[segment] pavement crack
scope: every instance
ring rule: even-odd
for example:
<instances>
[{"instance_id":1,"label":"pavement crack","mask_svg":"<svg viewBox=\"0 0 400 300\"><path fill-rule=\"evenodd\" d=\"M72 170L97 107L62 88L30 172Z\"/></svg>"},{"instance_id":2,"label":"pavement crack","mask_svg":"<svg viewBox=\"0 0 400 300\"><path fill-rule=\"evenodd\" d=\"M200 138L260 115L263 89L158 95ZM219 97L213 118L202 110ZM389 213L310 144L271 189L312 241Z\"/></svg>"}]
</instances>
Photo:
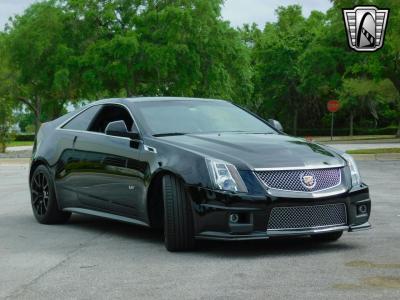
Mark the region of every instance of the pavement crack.
<instances>
[{"instance_id":1,"label":"pavement crack","mask_svg":"<svg viewBox=\"0 0 400 300\"><path fill-rule=\"evenodd\" d=\"M3 299L14 299L19 296L21 296L32 286L36 284L39 280L67 262L68 261L75 256L83 249L87 247L94 241L102 236L107 232L105 231L98 234L89 240L83 243L80 243L78 247L72 250L66 254L65 258L60 261L56 264L50 268L41 273L37 276L27 283L22 285L15 290L13 291L7 296Z\"/></svg>"}]
</instances>

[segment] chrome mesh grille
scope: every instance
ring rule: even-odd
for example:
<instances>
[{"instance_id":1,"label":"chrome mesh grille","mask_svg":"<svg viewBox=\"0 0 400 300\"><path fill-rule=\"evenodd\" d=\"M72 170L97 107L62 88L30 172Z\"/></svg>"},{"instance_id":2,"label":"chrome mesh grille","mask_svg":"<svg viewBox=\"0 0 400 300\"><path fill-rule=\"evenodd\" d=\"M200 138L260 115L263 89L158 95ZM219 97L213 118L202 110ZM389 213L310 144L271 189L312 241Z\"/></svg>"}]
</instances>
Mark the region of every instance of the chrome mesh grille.
<instances>
[{"instance_id":1,"label":"chrome mesh grille","mask_svg":"<svg viewBox=\"0 0 400 300\"><path fill-rule=\"evenodd\" d=\"M268 223L268 230L279 230L296 229L334 226L347 225L346 205L342 203L339 204L333 204L309 206L276 207L271 211Z\"/></svg>"},{"instance_id":2,"label":"chrome mesh grille","mask_svg":"<svg viewBox=\"0 0 400 300\"><path fill-rule=\"evenodd\" d=\"M341 168L331 168L327 169L303 170L285 170L263 171L256 171L255 174L268 188L272 188L281 190L305 192L312 192L319 191L327 189L332 188L341 184ZM305 175L310 175L314 177L315 182L315 186L311 187L307 187L303 184L302 179Z\"/></svg>"}]
</instances>

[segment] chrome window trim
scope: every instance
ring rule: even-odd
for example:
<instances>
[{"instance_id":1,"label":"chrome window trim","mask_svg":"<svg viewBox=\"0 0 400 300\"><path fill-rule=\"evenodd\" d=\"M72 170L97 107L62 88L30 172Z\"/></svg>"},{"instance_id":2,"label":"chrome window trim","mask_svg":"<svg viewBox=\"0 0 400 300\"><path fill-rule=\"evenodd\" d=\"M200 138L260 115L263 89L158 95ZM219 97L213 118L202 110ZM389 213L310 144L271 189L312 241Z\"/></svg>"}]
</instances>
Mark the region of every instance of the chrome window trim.
<instances>
[{"instance_id":1,"label":"chrome window trim","mask_svg":"<svg viewBox=\"0 0 400 300\"><path fill-rule=\"evenodd\" d=\"M96 106L100 106L104 104L90 104L79 112L75 114L69 118L64 122L62 123L57 127L56 126L56 130L63 130L76 131L80 131L82 130L65 129L66 128L62 128L69 123L71 121L89 109Z\"/></svg>"},{"instance_id":2,"label":"chrome window trim","mask_svg":"<svg viewBox=\"0 0 400 300\"><path fill-rule=\"evenodd\" d=\"M135 141L140 143L144 142L142 140L138 140L125 137L120 137L107 135L104 133L88 131L89 130L83 130L67 129L62 127L66 125L71 121L89 109L96 106L113 105L118 105L123 107L127 110L131 117L135 125L138 130L138 132L141 137L143 136L136 120L129 108L125 104L119 103L95 103L97 104L93 104L89 105L81 111L79 113L75 114L57 127L56 126L56 130L67 131L72 132L85 133L104 136L109 137L127 140L130 141Z\"/></svg>"},{"instance_id":3,"label":"chrome window trim","mask_svg":"<svg viewBox=\"0 0 400 300\"><path fill-rule=\"evenodd\" d=\"M103 133L95 132L86 131L78 130L67 129L61 128L56 128L56 130L67 131L71 132L82 133L96 135L112 138L121 139L129 141L135 141L133 142L143 143L143 141L141 140L137 140L125 137L121 137L115 136L107 135Z\"/></svg>"}]
</instances>

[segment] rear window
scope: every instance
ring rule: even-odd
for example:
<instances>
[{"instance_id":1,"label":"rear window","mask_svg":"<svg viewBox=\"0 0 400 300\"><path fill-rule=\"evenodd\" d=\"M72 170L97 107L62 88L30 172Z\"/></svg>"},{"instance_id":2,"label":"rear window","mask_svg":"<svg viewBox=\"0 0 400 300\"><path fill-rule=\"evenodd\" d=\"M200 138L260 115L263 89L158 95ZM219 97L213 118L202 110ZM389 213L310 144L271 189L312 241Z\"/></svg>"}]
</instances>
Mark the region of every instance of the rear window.
<instances>
[{"instance_id":1,"label":"rear window","mask_svg":"<svg viewBox=\"0 0 400 300\"><path fill-rule=\"evenodd\" d=\"M78 115L70 121L65 125L62 127L65 129L87 131L89 126L101 107L100 105L96 105L96 106L91 107L86 110Z\"/></svg>"}]
</instances>

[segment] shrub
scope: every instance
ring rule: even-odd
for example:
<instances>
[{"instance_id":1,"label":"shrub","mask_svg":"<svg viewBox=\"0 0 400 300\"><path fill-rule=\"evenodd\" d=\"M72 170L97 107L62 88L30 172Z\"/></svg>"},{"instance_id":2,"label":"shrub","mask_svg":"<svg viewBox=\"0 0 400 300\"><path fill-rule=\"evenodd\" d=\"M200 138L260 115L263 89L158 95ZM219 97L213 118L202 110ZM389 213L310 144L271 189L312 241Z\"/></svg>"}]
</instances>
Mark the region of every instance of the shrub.
<instances>
[{"instance_id":1,"label":"shrub","mask_svg":"<svg viewBox=\"0 0 400 300\"><path fill-rule=\"evenodd\" d=\"M397 131L397 127L391 126L390 127L380 128L354 128L354 135L395 135ZM297 129L297 136L330 136L331 132L330 133L330 128L311 128L307 129ZM349 136L349 128L334 128L334 136ZM291 134L290 132L287 133Z\"/></svg>"},{"instance_id":2,"label":"shrub","mask_svg":"<svg viewBox=\"0 0 400 300\"><path fill-rule=\"evenodd\" d=\"M15 137L15 141L34 141L35 137L35 134L17 134Z\"/></svg>"}]
</instances>

